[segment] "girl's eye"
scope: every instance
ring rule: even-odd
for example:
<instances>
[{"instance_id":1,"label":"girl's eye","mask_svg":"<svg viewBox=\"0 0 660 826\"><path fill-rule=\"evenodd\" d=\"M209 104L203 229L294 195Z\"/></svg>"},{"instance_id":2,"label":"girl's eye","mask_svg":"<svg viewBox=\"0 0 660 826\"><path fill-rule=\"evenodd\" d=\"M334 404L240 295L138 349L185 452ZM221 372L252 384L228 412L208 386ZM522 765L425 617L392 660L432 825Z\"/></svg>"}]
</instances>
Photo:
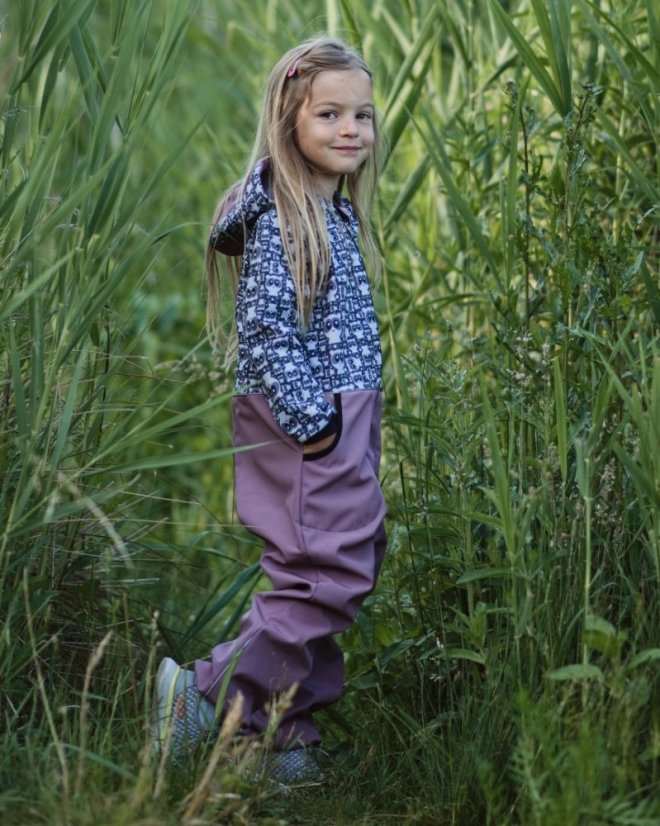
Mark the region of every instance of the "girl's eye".
<instances>
[{"instance_id":1,"label":"girl's eye","mask_svg":"<svg viewBox=\"0 0 660 826\"><path fill-rule=\"evenodd\" d=\"M358 114L358 118L364 120L372 120L372 113L368 112L362 112Z\"/></svg>"},{"instance_id":2,"label":"girl's eye","mask_svg":"<svg viewBox=\"0 0 660 826\"><path fill-rule=\"evenodd\" d=\"M325 111L320 113L320 117L324 118L325 119L329 119L335 116L335 112L333 111Z\"/></svg>"}]
</instances>

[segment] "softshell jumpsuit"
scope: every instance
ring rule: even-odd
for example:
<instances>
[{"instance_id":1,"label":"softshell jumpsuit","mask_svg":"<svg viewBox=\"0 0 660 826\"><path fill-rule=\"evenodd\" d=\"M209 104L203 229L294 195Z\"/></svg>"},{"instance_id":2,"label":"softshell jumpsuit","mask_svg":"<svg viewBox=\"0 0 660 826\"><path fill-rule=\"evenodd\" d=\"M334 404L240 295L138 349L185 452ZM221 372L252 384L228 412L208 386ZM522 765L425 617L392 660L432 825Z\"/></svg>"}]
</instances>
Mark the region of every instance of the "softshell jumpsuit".
<instances>
[{"instance_id":1,"label":"softshell jumpsuit","mask_svg":"<svg viewBox=\"0 0 660 826\"><path fill-rule=\"evenodd\" d=\"M244 697L242 733L263 733L267 723L267 703L285 688L298 684L292 703L284 714L278 734L278 747L311 745L321 741L313 720L313 712L338 700L343 690L343 654L332 636L348 627L375 583L385 548L385 506L378 479L380 453L381 355L375 314L367 278L357 243L357 224L349 202L339 197L325 209L332 258L327 291L317 300L309 327L302 333L298 327L295 290L282 246L277 216L267 190L268 160L259 162L241 196L213 231L214 244L222 253L244 255L237 297L238 360L233 408L234 443L237 447L258 446L235 454L236 511L243 524L265 542L260 564L272 583L272 590L256 594L235 640L215 646L210 659L195 663L198 690L213 703L225 688L228 705L239 691ZM302 445L334 434L331 447L313 455L304 455Z\"/></svg>"}]
</instances>

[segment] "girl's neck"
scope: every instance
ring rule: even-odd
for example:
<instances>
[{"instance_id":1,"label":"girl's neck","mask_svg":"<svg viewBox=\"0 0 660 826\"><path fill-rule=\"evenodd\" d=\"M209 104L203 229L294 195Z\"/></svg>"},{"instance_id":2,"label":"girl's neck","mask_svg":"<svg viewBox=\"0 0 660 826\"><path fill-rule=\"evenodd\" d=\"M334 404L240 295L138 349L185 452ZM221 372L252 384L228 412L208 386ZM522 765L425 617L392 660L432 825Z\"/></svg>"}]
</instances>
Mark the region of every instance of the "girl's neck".
<instances>
[{"instance_id":1,"label":"girl's neck","mask_svg":"<svg viewBox=\"0 0 660 826\"><path fill-rule=\"evenodd\" d=\"M334 203L342 191L344 183L344 176L327 176L320 173L317 173L312 175L312 184L315 194L319 199L331 204ZM315 172L312 166L311 170Z\"/></svg>"},{"instance_id":2,"label":"girl's neck","mask_svg":"<svg viewBox=\"0 0 660 826\"><path fill-rule=\"evenodd\" d=\"M318 199L332 205L339 193L338 185L340 184L338 180L333 183L329 181L317 181L314 189L314 193Z\"/></svg>"}]
</instances>

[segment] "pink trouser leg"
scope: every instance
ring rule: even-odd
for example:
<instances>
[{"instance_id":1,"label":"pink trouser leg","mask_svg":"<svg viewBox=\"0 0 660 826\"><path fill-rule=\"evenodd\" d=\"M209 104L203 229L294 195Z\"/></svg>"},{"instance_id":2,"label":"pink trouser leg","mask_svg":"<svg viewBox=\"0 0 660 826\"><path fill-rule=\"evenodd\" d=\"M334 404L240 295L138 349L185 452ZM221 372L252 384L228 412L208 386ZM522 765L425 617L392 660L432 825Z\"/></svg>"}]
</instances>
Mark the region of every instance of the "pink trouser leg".
<instances>
[{"instance_id":1,"label":"pink trouser leg","mask_svg":"<svg viewBox=\"0 0 660 826\"><path fill-rule=\"evenodd\" d=\"M383 525L385 508L378 482L380 396L370 391L342 395L342 436L330 454L312 461L303 461L301 447L284 435L272 418L262 396L236 397L235 431L237 446L269 441L268 445L236 454L236 487L239 516L245 525L266 541L261 564L272 583L272 589L255 595L250 610L243 618L237 639L214 647L210 661L196 662L198 688L215 702L224 680L231 671L226 697L228 703L240 690L244 699L244 731L261 733L267 725L267 705L273 696L295 683L298 687L290 707L284 712L279 733L280 746L294 739L306 744L320 739L312 721L312 712L337 700L343 689L343 657L332 636L350 626L361 604L374 587L385 548Z\"/></svg>"}]
</instances>

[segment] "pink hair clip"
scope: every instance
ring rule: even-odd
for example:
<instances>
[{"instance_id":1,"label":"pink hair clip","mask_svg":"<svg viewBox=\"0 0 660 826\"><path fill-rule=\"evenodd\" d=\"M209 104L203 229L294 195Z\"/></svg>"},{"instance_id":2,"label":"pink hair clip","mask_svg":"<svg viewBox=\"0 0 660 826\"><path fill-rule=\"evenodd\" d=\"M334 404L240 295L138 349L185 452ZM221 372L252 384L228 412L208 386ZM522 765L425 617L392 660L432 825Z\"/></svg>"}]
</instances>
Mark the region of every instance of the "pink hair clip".
<instances>
[{"instance_id":1,"label":"pink hair clip","mask_svg":"<svg viewBox=\"0 0 660 826\"><path fill-rule=\"evenodd\" d=\"M298 69L299 61L300 63L300 58L296 60L295 60L287 72L287 78L291 78L296 75Z\"/></svg>"}]
</instances>

